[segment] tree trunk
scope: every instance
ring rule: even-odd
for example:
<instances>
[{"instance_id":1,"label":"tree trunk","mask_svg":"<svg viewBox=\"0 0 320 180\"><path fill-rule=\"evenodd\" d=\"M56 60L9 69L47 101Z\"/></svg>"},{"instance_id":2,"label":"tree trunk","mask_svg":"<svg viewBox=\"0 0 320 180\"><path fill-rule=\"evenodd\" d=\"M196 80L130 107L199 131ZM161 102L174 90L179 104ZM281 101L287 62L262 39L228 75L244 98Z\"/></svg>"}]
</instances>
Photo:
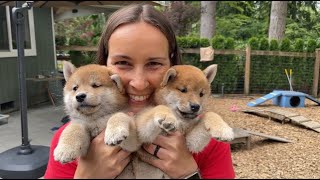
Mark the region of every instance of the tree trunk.
<instances>
[{"instance_id":1,"label":"tree trunk","mask_svg":"<svg viewBox=\"0 0 320 180\"><path fill-rule=\"evenodd\" d=\"M280 40L282 40L284 37L285 33L286 21L287 11L288 1L272 1L271 12L270 16L269 35L269 41L273 39Z\"/></svg>"},{"instance_id":2,"label":"tree trunk","mask_svg":"<svg viewBox=\"0 0 320 180\"><path fill-rule=\"evenodd\" d=\"M201 18L200 37L203 38L207 38L210 40L215 34L216 24L215 15L216 11L216 7L217 1L201 1Z\"/></svg>"}]
</instances>

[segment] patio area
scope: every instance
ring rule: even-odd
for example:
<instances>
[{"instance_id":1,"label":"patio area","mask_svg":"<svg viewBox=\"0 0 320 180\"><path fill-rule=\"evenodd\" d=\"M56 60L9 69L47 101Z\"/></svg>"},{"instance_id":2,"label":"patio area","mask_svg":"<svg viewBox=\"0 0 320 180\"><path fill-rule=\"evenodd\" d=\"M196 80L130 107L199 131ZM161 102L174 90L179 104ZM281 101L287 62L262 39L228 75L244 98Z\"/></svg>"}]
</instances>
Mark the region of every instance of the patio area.
<instances>
[{"instance_id":1,"label":"patio area","mask_svg":"<svg viewBox=\"0 0 320 180\"><path fill-rule=\"evenodd\" d=\"M28 135L31 145L39 145L50 146L52 136L53 136L55 131L50 129L57 127L59 127L63 124L60 120L65 116L64 109L63 105L54 106L48 102L47 103L39 104L35 106L28 108L27 112L28 126ZM21 124L20 111L16 111L8 114L10 116L7 124L0 125L0 153L5 151L14 147L20 146L22 142L21 135Z\"/></svg>"}]
</instances>

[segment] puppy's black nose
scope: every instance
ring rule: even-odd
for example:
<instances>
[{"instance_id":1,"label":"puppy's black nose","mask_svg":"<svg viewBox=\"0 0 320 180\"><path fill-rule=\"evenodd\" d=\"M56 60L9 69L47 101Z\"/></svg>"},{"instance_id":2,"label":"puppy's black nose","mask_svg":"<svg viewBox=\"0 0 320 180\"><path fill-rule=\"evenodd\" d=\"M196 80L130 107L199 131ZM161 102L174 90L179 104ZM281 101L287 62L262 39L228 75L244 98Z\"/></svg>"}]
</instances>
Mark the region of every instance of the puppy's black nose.
<instances>
[{"instance_id":1,"label":"puppy's black nose","mask_svg":"<svg viewBox=\"0 0 320 180\"><path fill-rule=\"evenodd\" d=\"M76 98L78 102L83 102L86 97L86 94L83 93L78 95L77 94Z\"/></svg>"},{"instance_id":2,"label":"puppy's black nose","mask_svg":"<svg viewBox=\"0 0 320 180\"><path fill-rule=\"evenodd\" d=\"M201 105L197 104L190 103L191 110L194 112L198 112L200 108L200 106Z\"/></svg>"}]
</instances>

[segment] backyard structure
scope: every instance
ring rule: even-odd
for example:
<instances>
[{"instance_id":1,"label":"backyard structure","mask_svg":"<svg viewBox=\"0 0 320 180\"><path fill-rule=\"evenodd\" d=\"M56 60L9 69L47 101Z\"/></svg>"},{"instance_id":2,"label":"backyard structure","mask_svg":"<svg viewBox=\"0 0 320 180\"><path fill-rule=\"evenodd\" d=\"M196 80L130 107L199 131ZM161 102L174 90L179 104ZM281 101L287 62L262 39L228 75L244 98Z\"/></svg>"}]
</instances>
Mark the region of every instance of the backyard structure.
<instances>
[{"instance_id":1,"label":"backyard structure","mask_svg":"<svg viewBox=\"0 0 320 180\"><path fill-rule=\"evenodd\" d=\"M271 99L273 100L273 104L277 105L281 107L287 107L291 108L296 107L304 107L306 98L317 103L319 106L320 104L320 102L316 99L307 94L299 92L293 91L288 91L274 90L274 91L266 95L248 103L247 105L251 107L253 107L263 103Z\"/></svg>"}]
</instances>

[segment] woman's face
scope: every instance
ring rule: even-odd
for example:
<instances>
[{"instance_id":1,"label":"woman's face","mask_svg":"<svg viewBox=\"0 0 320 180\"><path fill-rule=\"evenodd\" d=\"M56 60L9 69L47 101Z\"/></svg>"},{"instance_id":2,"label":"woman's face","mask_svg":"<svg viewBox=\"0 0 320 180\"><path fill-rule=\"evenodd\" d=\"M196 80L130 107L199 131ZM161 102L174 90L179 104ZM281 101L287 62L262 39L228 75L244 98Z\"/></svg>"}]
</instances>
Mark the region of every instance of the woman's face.
<instances>
[{"instance_id":1,"label":"woman's face","mask_svg":"<svg viewBox=\"0 0 320 180\"><path fill-rule=\"evenodd\" d=\"M151 95L160 84L164 73L170 68L169 51L169 46L168 41L163 33L158 29L144 22L139 22L137 23L122 25L115 30L110 37L109 42L109 48L108 53L107 66L112 68L113 72L119 74L124 84L127 93L130 98L129 99L130 111L137 112L147 105L149 104Z\"/></svg>"}]
</instances>

